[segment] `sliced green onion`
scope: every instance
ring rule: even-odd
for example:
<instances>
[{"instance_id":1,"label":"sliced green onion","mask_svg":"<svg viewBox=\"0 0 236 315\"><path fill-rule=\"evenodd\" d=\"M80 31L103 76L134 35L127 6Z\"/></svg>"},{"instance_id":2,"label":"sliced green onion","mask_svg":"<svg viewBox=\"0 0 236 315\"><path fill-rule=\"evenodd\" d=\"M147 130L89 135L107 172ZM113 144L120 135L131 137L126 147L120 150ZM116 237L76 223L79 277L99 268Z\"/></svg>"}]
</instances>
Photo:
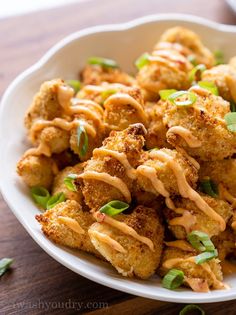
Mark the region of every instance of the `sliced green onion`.
<instances>
[{"instance_id":1,"label":"sliced green onion","mask_svg":"<svg viewBox=\"0 0 236 315\"><path fill-rule=\"evenodd\" d=\"M218 252L216 249L213 251L207 251L200 254L195 257L195 260L196 264L200 264L205 263L205 262L210 260L218 256Z\"/></svg>"},{"instance_id":2,"label":"sliced green onion","mask_svg":"<svg viewBox=\"0 0 236 315\"><path fill-rule=\"evenodd\" d=\"M193 64L195 66L197 66L197 62L196 57L195 55L189 55L187 58L189 62Z\"/></svg>"},{"instance_id":3,"label":"sliced green onion","mask_svg":"<svg viewBox=\"0 0 236 315\"><path fill-rule=\"evenodd\" d=\"M135 65L137 68L139 70L149 63L149 56L151 56L147 53L142 54L135 62Z\"/></svg>"},{"instance_id":4,"label":"sliced green onion","mask_svg":"<svg viewBox=\"0 0 236 315\"><path fill-rule=\"evenodd\" d=\"M165 90L160 90L159 93L161 99L163 100L167 100L169 96L178 91L174 89L163 89Z\"/></svg>"},{"instance_id":5,"label":"sliced green onion","mask_svg":"<svg viewBox=\"0 0 236 315\"><path fill-rule=\"evenodd\" d=\"M162 280L162 283L163 287L168 289L173 290L177 288L182 285L182 284L184 280L184 275L183 271L176 269L173 269L169 270L167 274L166 274Z\"/></svg>"},{"instance_id":6,"label":"sliced green onion","mask_svg":"<svg viewBox=\"0 0 236 315\"><path fill-rule=\"evenodd\" d=\"M71 87L74 89L75 95L81 88L81 82L78 80L67 80L66 83Z\"/></svg>"},{"instance_id":7,"label":"sliced green onion","mask_svg":"<svg viewBox=\"0 0 236 315\"><path fill-rule=\"evenodd\" d=\"M13 259L9 258L4 258L0 260L0 276L2 276L10 267L13 262Z\"/></svg>"},{"instance_id":8,"label":"sliced green onion","mask_svg":"<svg viewBox=\"0 0 236 315\"><path fill-rule=\"evenodd\" d=\"M197 97L194 93L187 91L177 91L169 96L168 99L170 101L177 106L188 106L192 105L196 102L197 98ZM187 99L182 101L177 99L184 96L188 97L187 98Z\"/></svg>"},{"instance_id":9,"label":"sliced green onion","mask_svg":"<svg viewBox=\"0 0 236 315\"><path fill-rule=\"evenodd\" d=\"M117 91L116 89L110 89L103 91L101 94L101 96L104 101L110 96L118 92Z\"/></svg>"},{"instance_id":10,"label":"sliced green onion","mask_svg":"<svg viewBox=\"0 0 236 315\"><path fill-rule=\"evenodd\" d=\"M208 90L209 91L213 94L217 96L219 95L218 89L216 85L212 82L204 81L200 81L199 80L198 85L204 89Z\"/></svg>"},{"instance_id":11,"label":"sliced green onion","mask_svg":"<svg viewBox=\"0 0 236 315\"><path fill-rule=\"evenodd\" d=\"M231 112L236 112L236 106L235 102L231 101L230 104L230 108Z\"/></svg>"},{"instance_id":12,"label":"sliced green onion","mask_svg":"<svg viewBox=\"0 0 236 315\"><path fill-rule=\"evenodd\" d=\"M215 250L215 246L214 245L207 234L203 232L199 231L193 231L187 235L187 238L188 240L194 248L200 251L213 251Z\"/></svg>"},{"instance_id":13,"label":"sliced green onion","mask_svg":"<svg viewBox=\"0 0 236 315\"><path fill-rule=\"evenodd\" d=\"M236 112L229 112L231 113L227 113L224 117L225 120L227 125L228 130L232 132L236 132Z\"/></svg>"},{"instance_id":14,"label":"sliced green onion","mask_svg":"<svg viewBox=\"0 0 236 315\"><path fill-rule=\"evenodd\" d=\"M31 195L36 204L40 205L42 208L46 209L47 203L50 198L50 194L46 188L38 186L31 188Z\"/></svg>"},{"instance_id":15,"label":"sliced green onion","mask_svg":"<svg viewBox=\"0 0 236 315\"><path fill-rule=\"evenodd\" d=\"M64 178L64 183L67 189L71 191L76 192L77 190L77 188L74 182L76 178L77 180L78 176L77 174L69 174L68 176Z\"/></svg>"},{"instance_id":16,"label":"sliced green onion","mask_svg":"<svg viewBox=\"0 0 236 315\"><path fill-rule=\"evenodd\" d=\"M198 64L197 66L192 69L189 75L189 78L191 82L194 81L199 81L197 80L200 76L201 79L201 74L206 70L206 66L203 64Z\"/></svg>"},{"instance_id":17,"label":"sliced green onion","mask_svg":"<svg viewBox=\"0 0 236 315\"><path fill-rule=\"evenodd\" d=\"M83 125L79 125L77 129L77 142L79 150L79 156L82 157L86 155L88 148L88 136L86 131ZM83 144L81 144L82 142L82 134L83 136Z\"/></svg>"},{"instance_id":18,"label":"sliced green onion","mask_svg":"<svg viewBox=\"0 0 236 315\"><path fill-rule=\"evenodd\" d=\"M215 65L223 64L225 63L224 60L224 55L222 51L221 50L217 50L214 52L215 62L216 60Z\"/></svg>"},{"instance_id":19,"label":"sliced green onion","mask_svg":"<svg viewBox=\"0 0 236 315\"><path fill-rule=\"evenodd\" d=\"M65 201L66 197L65 199L65 196L63 192L59 193L53 196L48 200L47 205L47 210L52 208L58 204L64 201Z\"/></svg>"},{"instance_id":20,"label":"sliced green onion","mask_svg":"<svg viewBox=\"0 0 236 315\"><path fill-rule=\"evenodd\" d=\"M217 183L215 183L208 177L204 177L200 183L200 190L205 193L209 195L214 198L217 198L218 196L218 188L216 184Z\"/></svg>"},{"instance_id":21,"label":"sliced green onion","mask_svg":"<svg viewBox=\"0 0 236 315\"><path fill-rule=\"evenodd\" d=\"M92 65L99 65L105 68L118 68L118 64L114 60L106 58L98 57L91 57L88 59L88 63Z\"/></svg>"},{"instance_id":22,"label":"sliced green onion","mask_svg":"<svg viewBox=\"0 0 236 315\"><path fill-rule=\"evenodd\" d=\"M120 213L129 208L129 204L126 203L118 200L114 200L110 202L109 202L99 209L100 212L106 214L110 216L114 216Z\"/></svg>"},{"instance_id":23,"label":"sliced green onion","mask_svg":"<svg viewBox=\"0 0 236 315\"><path fill-rule=\"evenodd\" d=\"M179 315L185 315L189 314L189 315L193 314L194 311L199 311L200 313L200 315L205 315L205 311L200 307L198 305L192 304L188 304L190 305L186 305L179 313Z\"/></svg>"}]
</instances>

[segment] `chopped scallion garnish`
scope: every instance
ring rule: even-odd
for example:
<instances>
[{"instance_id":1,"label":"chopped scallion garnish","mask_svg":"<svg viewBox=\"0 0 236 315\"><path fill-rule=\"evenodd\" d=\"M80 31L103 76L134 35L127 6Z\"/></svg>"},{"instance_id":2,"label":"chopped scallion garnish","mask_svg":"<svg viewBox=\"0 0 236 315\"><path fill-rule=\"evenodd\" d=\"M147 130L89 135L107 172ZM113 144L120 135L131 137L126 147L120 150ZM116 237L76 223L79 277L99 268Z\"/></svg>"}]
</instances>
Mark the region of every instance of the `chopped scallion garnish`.
<instances>
[{"instance_id":1,"label":"chopped scallion garnish","mask_svg":"<svg viewBox=\"0 0 236 315\"><path fill-rule=\"evenodd\" d=\"M199 231L193 231L187 235L187 238L193 247L199 251L214 251L215 249L215 247L211 240L210 241L209 235L203 232Z\"/></svg>"},{"instance_id":2,"label":"chopped scallion garnish","mask_svg":"<svg viewBox=\"0 0 236 315\"><path fill-rule=\"evenodd\" d=\"M178 91L174 89L163 89L165 90L160 90L159 93L161 99L163 100L167 100L169 96Z\"/></svg>"},{"instance_id":3,"label":"chopped scallion garnish","mask_svg":"<svg viewBox=\"0 0 236 315\"><path fill-rule=\"evenodd\" d=\"M169 270L167 274L166 274L162 280L162 283L163 287L168 289L173 290L177 288L182 285L182 284L184 280L184 275L183 271L176 269L173 269Z\"/></svg>"},{"instance_id":4,"label":"chopped scallion garnish","mask_svg":"<svg viewBox=\"0 0 236 315\"><path fill-rule=\"evenodd\" d=\"M200 185L200 190L205 193L209 195L214 198L217 198L218 196L218 189L216 184L208 177L205 177L201 180Z\"/></svg>"},{"instance_id":5,"label":"chopped scallion garnish","mask_svg":"<svg viewBox=\"0 0 236 315\"><path fill-rule=\"evenodd\" d=\"M205 315L205 311L200 307L198 305L192 304L188 304L190 305L186 305L179 313L179 315L190 315L194 313L195 315L195 311L199 311L200 313L198 314L203 315Z\"/></svg>"},{"instance_id":6,"label":"chopped scallion garnish","mask_svg":"<svg viewBox=\"0 0 236 315\"><path fill-rule=\"evenodd\" d=\"M188 106L192 105L196 102L197 98L197 97L194 93L187 91L177 91L169 96L168 99L170 101L177 106ZM179 98L181 98L180 101ZM183 98L185 99L181 100Z\"/></svg>"},{"instance_id":7,"label":"chopped scallion garnish","mask_svg":"<svg viewBox=\"0 0 236 315\"><path fill-rule=\"evenodd\" d=\"M110 216L114 216L120 213L129 208L129 204L126 203L118 200L114 200L112 201L111 201L106 204L99 209L100 212L106 214Z\"/></svg>"},{"instance_id":8,"label":"chopped scallion garnish","mask_svg":"<svg viewBox=\"0 0 236 315\"><path fill-rule=\"evenodd\" d=\"M36 204L37 204L43 208L46 209L48 200L50 199L50 195L49 191L46 188L38 186L36 187L31 188L31 195Z\"/></svg>"},{"instance_id":9,"label":"chopped scallion garnish","mask_svg":"<svg viewBox=\"0 0 236 315\"><path fill-rule=\"evenodd\" d=\"M88 136L86 131L83 125L82 124L78 126L77 131L77 142L79 150L79 155L80 157L84 157L86 155L88 148ZM83 141L82 139L83 136Z\"/></svg>"},{"instance_id":10,"label":"chopped scallion garnish","mask_svg":"<svg viewBox=\"0 0 236 315\"><path fill-rule=\"evenodd\" d=\"M228 130L232 132L236 132L236 112L229 112L231 113L227 113L224 117L225 120L227 125Z\"/></svg>"},{"instance_id":11,"label":"chopped scallion garnish","mask_svg":"<svg viewBox=\"0 0 236 315\"><path fill-rule=\"evenodd\" d=\"M193 64L195 66L197 66L197 62L196 57L195 55L189 55L187 58L189 62Z\"/></svg>"},{"instance_id":12,"label":"chopped scallion garnish","mask_svg":"<svg viewBox=\"0 0 236 315\"><path fill-rule=\"evenodd\" d=\"M216 249L213 251L207 251L200 254L196 256L195 255L195 260L196 264L200 264L205 263L205 262L210 260L218 256L218 251Z\"/></svg>"},{"instance_id":13,"label":"chopped scallion garnish","mask_svg":"<svg viewBox=\"0 0 236 315\"><path fill-rule=\"evenodd\" d=\"M103 91L101 94L102 100L104 101L110 96L118 92L117 91L116 89L110 89Z\"/></svg>"},{"instance_id":14,"label":"chopped scallion garnish","mask_svg":"<svg viewBox=\"0 0 236 315\"><path fill-rule=\"evenodd\" d=\"M224 55L222 51L220 50L216 50L214 53L215 61L215 65L223 64L225 63L224 60Z\"/></svg>"},{"instance_id":15,"label":"chopped scallion garnish","mask_svg":"<svg viewBox=\"0 0 236 315\"><path fill-rule=\"evenodd\" d=\"M76 174L69 174L68 176L64 178L64 183L68 190L75 192L77 191L77 188L75 184L75 179L79 178L78 177L78 175Z\"/></svg>"},{"instance_id":16,"label":"chopped scallion garnish","mask_svg":"<svg viewBox=\"0 0 236 315\"><path fill-rule=\"evenodd\" d=\"M231 101L230 104L230 108L231 112L236 112L236 106L235 102Z\"/></svg>"},{"instance_id":17,"label":"chopped scallion garnish","mask_svg":"<svg viewBox=\"0 0 236 315\"><path fill-rule=\"evenodd\" d=\"M58 204L66 200L65 196L63 192L61 192L57 194L52 196L51 197L48 201L47 204L46 209L47 207L47 210L52 208Z\"/></svg>"},{"instance_id":18,"label":"chopped scallion garnish","mask_svg":"<svg viewBox=\"0 0 236 315\"><path fill-rule=\"evenodd\" d=\"M99 65L105 68L118 68L118 64L114 60L106 58L98 57L91 57L88 59L88 63L92 65Z\"/></svg>"},{"instance_id":19,"label":"chopped scallion garnish","mask_svg":"<svg viewBox=\"0 0 236 315\"><path fill-rule=\"evenodd\" d=\"M13 259L9 258L4 258L0 260L0 277L8 270L13 262Z\"/></svg>"},{"instance_id":20,"label":"chopped scallion garnish","mask_svg":"<svg viewBox=\"0 0 236 315\"><path fill-rule=\"evenodd\" d=\"M71 87L74 89L75 95L81 88L81 82L78 80L67 80L66 83Z\"/></svg>"},{"instance_id":21,"label":"chopped scallion garnish","mask_svg":"<svg viewBox=\"0 0 236 315\"><path fill-rule=\"evenodd\" d=\"M135 62L135 65L137 68L139 70L149 63L149 56L151 56L147 53L142 54Z\"/></svg>"},{"instance_id":22,"label":"chopped scallion garnish","mask_svg":"<svg viewBox=\"0 0 236 315\"><path fill-rule=\"evenodd\" d=\"M201 74L206 70L206 66L203 64L198 64L197 66L192 69L189 75L189 78L191 82L195 81L199 81L201 78Z\"/></svg>"},{"instance_id":23,"label":"chopped scallion garnish","mask_svg":"<svg viewBox=\"0 0 236 315\"><path fill-rule=\"evenodd\" d=\"M204 81L199 81L198 84L200 87L209 91L213 94L217 96L219 95L218 89L216 85L212 82Z\"/></svg>"}]
</instances>

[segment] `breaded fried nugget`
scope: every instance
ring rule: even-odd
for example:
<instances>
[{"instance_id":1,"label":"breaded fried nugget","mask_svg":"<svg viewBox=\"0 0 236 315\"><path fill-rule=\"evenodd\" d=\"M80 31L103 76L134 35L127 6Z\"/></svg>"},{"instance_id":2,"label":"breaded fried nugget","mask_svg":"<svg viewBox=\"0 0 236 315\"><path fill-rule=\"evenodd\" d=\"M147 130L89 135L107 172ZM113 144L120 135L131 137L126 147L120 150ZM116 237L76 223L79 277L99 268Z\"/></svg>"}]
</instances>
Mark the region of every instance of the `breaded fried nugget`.
<instances>
[{"instance_id":1,"label":"breaded fried nugget","mask_svg":"<svg viewBox=\"0 0 236 315\"><path fill-rule=\"evenodd\" d=\"M194 230L199 230L207 233L210 237L214 235L219 235L221 230L219 222L208 216L199 209L194 202L188 199L183 198L179 198L173 201L177 209L181 208L183 213L178 215L175 211L168 209L163 210L163 213L166 218L168 223L168 227L177 239L185 239L188 233ZM226 202L222 200L213 198L207 195L202 195L203 200L217 213L224 219L226 224L232 216L233 210L231 206Z\"/></svg>"},{"instance_id":2,"label":"breaded fried nugget","mask_svg":"<svg viewBox=\"0 0 236 315\"><path fill-rule=\"evenodd\" d=\"M104 104L105 111L104 112L104 121L107 125L109 130L122 130L129 127L129 125L140 122L147 126L147 118L146 114L144 110L144 104L142 96L141 91L138 87L124 87L117 92L107 98Z\"/></svg>"},{"instance_id":3,"label":"breaded fried nugget","mask_svg":"<svg viewBox=\"0 0 236 315\"><path fill-rule=\"evenodd\" d=\"M132 175L126 173L130 168L135 168L139 165L141 157L143 153L142 148L144 144L144 137L146 130L142 124L135 124L122 131L118 132L112 131L109 137L104 140L102 147L93 151L93 157L88 161L83 174L80 175L83 180L83 186L82 191L85 199L85 203L91 208L95 210L99 208L106 203L112 200L121 200L129 203L131 200L131 195L133 180ZM119 161L125 161L125 165ZM119 156L117 157L116 152Z\"/></svg>"},{"instance_id":4,"label":"breaded fried nugget","mask_svg":"<svg viewBox=\"0 0 236 315\"><path fill-rule=\"evenodd\" d=\"M53 208L39 215L36 215L36 218L41 225L43 233L51 240L55 243L73 248L82 250L99 256L98 252L96 250L92 244L88 235L88 229L94 222L92 215L88 212L82 210L82 208L79 203L74 200L68 200L58 204Z\"/></svg>"},{"instance_id":5,"label":"breaded fried nugget","mask_svg":"<svg viewBox=\"0 0 236 315\"><path fill-rule=\"evenodd\" d=\"M118 68L104 67L103 67L99 65L87 65L83 70L81 73L81 79L84 85L98 85L102 83L102 82L115 83L120 83L129 86L133 85L135 81L134 78L129 75Z\"/></svg>"},{"instance_id":6,"label":"breaded fried nugget","mask_svg":"<svg viewBox=\"0 0 236 315\"><path fill-rule=\"evenodd\" d=\"M215 161L206 162L208 161L202 162L201 163L201 168L200 166L199 176L200 180L204 178L205 177L209 177L217 184L223 184L226 189L234 196L236 197L236 161L235 159L227 159L223 160Z\"/></svg>"},{"instance_id":7,"label":"breaded fried nugget","mask_svg":"<svg viewBox=\"0 0 236 315\"><path fill-rule=\"evenodd\" d=\"M155 48L159 48L159 44L165 42L174 44L172 47L172 49L179 51L186 56L194 56L197 64L205 64L208 68L212 67L215 63L215 59L213 53L203 45L200 38L197 34L190 30L184 27L176 26L177 27L170 28L161 35L160 41ZM174 45L178 44L183 47L174 46Z\"/></svg>"},{"instance_id":8,"label":"breaded fried nugget","mask_svg":"<svg viewBox=\"0 0 236 315\"><path fill-rule=\"evenodd\" d=\"M220 95L221 97L228 101L232 101L236 102L236 69L229 65L219 65L203 72L202 75L202 80L210 82L213 82L217 87Z\"/></svg>"},{"instance_id":9,"label":"breaded fried nugget","mask_svg":"<svg viewBox=\"0 0 236 315\"><path fill-rule=\"evenodd\" d=\"M21 176L26 185L30 187L38 186L42 186L48 189L51 187L55 173L54 174L55 166L55 162L50 158L43 156L37 156L29 155L27 156L23 156L17 165L17 172L19 176Z\"/></svg>"},{"instance_id":10,"label":"breaded fried nugget","mask_svg":"<svg viewBox=\"0 0 236 315\"><path fill-rule=\"evenodd\" d=\"M66 186L64 182L64 179L70 174L76 174L78 175L82 173L84 169L85 165L85 163L80 163L74 166L69 166L64 169L61 171L55 176L52 188L52 195L54 195L58 193L63 192L66 198L67 199L74 200L81 204L83 203L83 197L81 189L81 187L79 187L79 183L76 184L77 191L70 191Z\"/></svg>"},{"instance_id":11,"label":"breaded fried nugget","mask_svg":"<svg viewBox=\"0 0 236 315\"><path fill-rule=\"evenodd\" d=\"M158 159L150 157L152 151L148 153L145 163L144 161L141 166L138 167L138 176L137 180L140 187L145 191L151 192L154 194L159 195L155 189L151 180L149 179L154 178L150 175L145 175L145 166L149 169L152 168L155 173L156 178L163 183L165 189L172 195L179 195L179 190L176 176L175 175L168 162L164 162ZM166 153L175 160L175 161L183 170L187 181L191 187L195 188L198 177L197 170L195 166L191 162L191 161L182 154L174 150L166 149L164 148L159 150L155 150L155 152L162 152Z\"/></svg>"},{"instance_id":12,"label":"breaded fried nugget","mask_svg":"<svg viewBox=\"0 0 236 315\"><path fill-rule=\"evenodd\" d=\"M25 125L27 129L30 129L35 119L39 119L37 118L48 120L52 120L57 117L61 117L63 114L63 109L59 101L58 96L58 91L59 87L66 85L63 80L59 79L55 79L53 80L44 82L41 86L39 91L34 97L33 101L28 110L26 114L25 121Z\"/></svg>"},{"instance_id":13,"label":"breaded fried nugget","mask_svg":"<svg viewBox=\"0 0 236 315\"><path fill-rule=\"evenodd\" d=\"M195 103L191 106L177 106L168 100L165 103L166 108L165 108L163 120L168 129L175 127L167 131L167 141L175 147L181 147L185 149L187 153L202 160L220 160L233 155L236 151L236 138L234 133L228 130L224 118L226 113L230 112L230 104L219 96L216 96L207 91L197 87L194 87L189 90L196 95L197 99ZM179 100L185 100L185 96L177 98ZM176 130L176 127L180 127L182 130Z\"/></svg>"},{"instance_id":14,"label":"breaded fried nugget","mask_svg":"<svg viewBox=\"0 0 236 315\"><path fill-rule=\"evenodd\" d=\"M154 246L154 250L153 251L145 244L133 237L124 233L124 232L104 222L102 223L95 223L90 227L88 232L90 236L92 243L102 256L116 268L118 272L127 277L133 277L135 276L139 278L146 279L150 277L155 271L158 268L162 251L163 237L164 232L163 227L160 223L155 210L141 206L139 206L130 214L122 214L115 217L116 220L126 223L130 227L134 229L140 236L144 236L151 240ZM104 241L104 236L107 236L118 243L122 247L117 249L111 246L108 242Z\"/></svg>"},{"instance_id":15,"label":"breaded fried nugget","mask_svg":"<svg viewBox=\"0 0 236 315\"><path fill-rule=\"evenodd\" d=\"M172 247L167 247L169 248L164 249L162 259L161 266L159 270L162 276L166 274L168 270L173 268L181 270L184 272L185 278L184 284L188 286L192 285L193 289L203 292L206 292L208 288L221 289L225 286L221 282L223 278L219 259L214 258L207 262L203 264L196 264L194 261L195 254ZM178 259L172 268L167 268L166 265L167 261L171 259Z\"/></svg>"}]
</instances>

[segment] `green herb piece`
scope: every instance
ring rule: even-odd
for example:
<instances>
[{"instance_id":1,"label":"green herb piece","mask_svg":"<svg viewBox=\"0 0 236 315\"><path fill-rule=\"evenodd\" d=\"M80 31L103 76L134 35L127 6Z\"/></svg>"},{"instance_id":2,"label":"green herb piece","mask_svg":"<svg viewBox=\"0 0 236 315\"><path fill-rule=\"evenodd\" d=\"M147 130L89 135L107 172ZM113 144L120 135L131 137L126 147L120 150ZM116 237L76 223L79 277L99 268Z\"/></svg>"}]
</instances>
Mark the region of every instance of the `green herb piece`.
<instances>
[{"instance_id":1,"label":"green herb piece","mask_svg":"<svg viewBox=\"0 0 236 315\"><path fill-rule=\"evenodd\" d=\"M218 188L216 184L208 177L204 177L200 183L200 190L205 193L209 195L214 198L217 198L218 196Z\"/></svg>"},{"instance_id":2,"label":"green herb piece","mask_svg":"<svg viewBox=\"0 0 236 315\"><path fill-rule=\"evenodd\" d=\"M213 251L207 251L200 254L195 257L195 260L196 264L200 264L205 263L205 262L210 260L218 256L218 252L216 249Z\"/></svg>"},{"instance_id":3,"label":"green herb piece","mask_svg":"<svg viewBox=\"0 0 236 315\"><path fill-rule=\"evenodd\" d=\"M101 94L102 100L104 101L110 96L118 92L117 91L116 89L110 89L103 91Z\"/></svg>"},{"instance_id":4,"label":"green herb piece","mask_svg":"<svg viewBox=\"0 0 236 315\"><path fill-rule=\"evenodd\" d=\"M78 80L67 80L66 83L71 87L74 89L75 95L81 88L81 82Z\"/></svg>"},{"instance_id":5,"label":"green herb piece","mask_svg":"<svg viewBox=\"0 0 236 315\"><path fill-rule=\"evenodd\" d=\"M149 63L149 56L151 56L147 53L142 54L135 62L135 65L137 68L139 70Z\"/></svg>"},{"instance_id":6,"label":"green herb piece","mask_svg":"<svg viewBox=\"0 0 236 315\"><path fill-rule=\"evenodd\" d=\"M196 102L197 98L197 97L194 93L187 91L177 91L169 96L168 99L170 101L177 106L188 106L192 105ZM186 99L184 100L177 100L181 97L186 97Z\"/></svg>"},{"instance_id":7,"label":"green herb piece","mask_svg":"<svg viewBox=\"0 0 236 315\"><path fill-rule=\"evenodd\" d=\"M58 204L66 200L65 196L63 192L61 192L57 194L52 196L48 201L47 204L47 210L52 208Z\"/></svg>"},{"instance_id":8,"label":"green herb piece","mask_svg":"<svg viewBox=\"0 0 236 315\"><path fill-rule=\"evenodd\" d=\"M106 214L110 216L114 216L120 213L129 208L129 204L126 203L118 200L114 200L112 201L111 201L106 204L99 209L100 212Z\"/></svg>"},{"instance_id":9,"label":"green herb piece","mask_svg":"<svg viewBox=\"0 0 236 315\"><path fill-rule=\"evenodd\" d=\"M230 104L230 108L231 112L236 112L236 106L235 102L231 101Z\"/></svg>"},{"instance_id":10,"label":"green herb piece","mask_svg":"<svg viewBox=\"0 0 236 315\"><path fill-rule=\"evenodd\" d=\"M189 55L187 58L189 62L193 64L195 66L197 66L197 62L196 57L195 55Z\"/></svg>"},{"instance_id":11,"label":"green herb piece","mask_svg":"<svg viewBox=\"0 0 236 315\"><path fill-rule=\"evenodd\" d=\"M191 82L194 81L198 81L199 77L201 80L201 74L206 70L206 66L203 64L199 64L190 71L189 78Z\"/></svg>"},{"instance_id":12,"label":"green herb piece","mask_svg":"<svg viewBox=\"0 0 236 315\"><path fill-rule=\"evenodd\" d=\"M216 85L212 82L204 81L200 81L199 80L198 85L204 89L208 90L209 91L213 94L217 96L219 95L218 89Z\"/></svg>"},{"instance_id":13,"label":"green herb piece","mask_svg":"<svg viewBox=\"0 0 236 315\"><path fill-rule=\"evenodd\" d=\"M187 238L188 240L194 248L200 251L214 251L215 249L215 247L211 240L210 241L209 235L203 232L199 231L193 231L187 235Z\"/></svg>"},{"instance_id":14,"label":"green herb piece","mask_svg":"<svg viewBox=\"0 0 236 315\"><path fill-rule=\"evenodd\" d=\"M184 275L183 271L176 269L172 269L170 270L169 270L167 274L166 274L162 280L162 286L165 288L172 290L174 290L180 286L181 286L184 280Z\"/></svg>"},{"instance_id":15,"label":"green herb piece","mask_svg":"<svg viewBox=\"0 0 236 315\"><path fill-rule=\"evenodd\" d=\"M220 50L216 50L214 53L215 61L215 65L223 64L225 63L224 60L224 55L222 51Z\"/></svg>"},{"instance_id":16,"label":"green herb piece","mask_svg":"<svg viewBox=\"0 0 236 315\"><path fill-rule=\"evenodd\" d=\"M98 57L91 57L88 59L88 63L92 65L99 65L105 68L118 68L118 64L114 60L106 58Z\"/></svg>"},{"instance_id":17,"label":"green herb piece","mask_svg":"<svg viewBox=\"0 0 236 315\"><path fill-rule=\"evenodd\" d=\"M36 204L37 204L43 208L46 209L48 200L50 199L50 194L46 188L38 186L31 188L31 195Z\"/></svg>"},{"instance_id":18,"label":"green herb piece","mask_svg":"<svg viewBox=\"0 0 236 315\"><path fill-rule=\"evenodd\" d=\"M76 178L77 180L78 176L77 174L69 174L68 176L64 178L64 183L67 189L71 191L76 192L77 190L77 188L74 182Z\"/></svg>"},{"instance_id":19,"label":"green herb piece","mask_svg":"<svg viewBox=\"0 0 236 315\"><path fill-rule=\"evenodd\" d=\"M13 259L9 258L4 258L0 260L0 277L8 270L13 262Z\"/></svg>"},{"instance_id":20,"label":"green herb piece","mask_svg":"<svg viewBox=\"0 0 236 315\"><path fill-rule=\"evenodd\" d=\"M205 315L205 311L200 307L198 305L192 304L188 304L190 305L186 305L179 313L179 315L185 315L189 314L190 315L194 313L192 312L199 311L200 313L200 315Z\"/></svg>"},{"instance_id":21,"label":"green herb piece","mask_svg":"<svg viewBox=\"0 0 236 315\"><path fill-rule=\"evenodd\" d=\"M227 113L224 117L225 120L227 125L228 130L232 132L236 132L236 112L229 112L231 113Z\"/></svg>"},{"instance_id":22,"label":"green herb piece","mask_svg":"<svg viewBox=\"0 0 236 315\"><path fill-rule=\"evenodd\" d=\"M161 99L163 100L167 100L169 96L178 91L174 89L163 89L165 90L160 90L159 93Z\"/></svg>"},{"instance_id":23,"label":"green herb piece","mask_svg":"<svg viewBox=\"0 0 236 315\"><path fill-rule=\"evenodd\" d=\"M77 131L77 142L79 150L79 155L80 157L84 157L86 155L88 148L89 143L88 138L88 137L87 133L83 125L82 124L78 126ZM82 142L82 135L83 137L83 145Z\"/></svg>"}]
</instances>

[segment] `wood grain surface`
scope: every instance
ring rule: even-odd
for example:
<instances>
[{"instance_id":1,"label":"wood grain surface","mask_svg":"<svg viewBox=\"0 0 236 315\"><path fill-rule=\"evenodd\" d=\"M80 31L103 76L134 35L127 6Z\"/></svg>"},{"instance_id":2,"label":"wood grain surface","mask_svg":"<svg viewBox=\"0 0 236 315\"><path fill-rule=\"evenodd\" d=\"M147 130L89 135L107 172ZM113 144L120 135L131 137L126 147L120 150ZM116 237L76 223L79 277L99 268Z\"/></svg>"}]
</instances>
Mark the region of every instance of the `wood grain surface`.
<instances>
[{"instance_id":1,"label":"wood grain surface","mask_svg":"<svg viewBox=\"0 0 236 315\"><path fill-rule=\"evenodd\" d=\"M94 314L137 314L178 314L183 305L150 300L126 294L92 282L76 274L62 266L45 253L30 237L13 215L5 202L1 198L0 203L0 257L11 257L15 260L12 270L3 276L0 281L0 314L79 314L83 313ZM16 75L35 62L54 44L68 34L86 27L101 24L122 22L148 14L177 12L182 13L188 13L208 18L225 24L236 24L236 18L227 6L224 0L128 0L94 0L22 16L9 18L0 20L0 96ZM236 314L236 301L202 305L207 314Z\"/></svg>"}]
</instances>

